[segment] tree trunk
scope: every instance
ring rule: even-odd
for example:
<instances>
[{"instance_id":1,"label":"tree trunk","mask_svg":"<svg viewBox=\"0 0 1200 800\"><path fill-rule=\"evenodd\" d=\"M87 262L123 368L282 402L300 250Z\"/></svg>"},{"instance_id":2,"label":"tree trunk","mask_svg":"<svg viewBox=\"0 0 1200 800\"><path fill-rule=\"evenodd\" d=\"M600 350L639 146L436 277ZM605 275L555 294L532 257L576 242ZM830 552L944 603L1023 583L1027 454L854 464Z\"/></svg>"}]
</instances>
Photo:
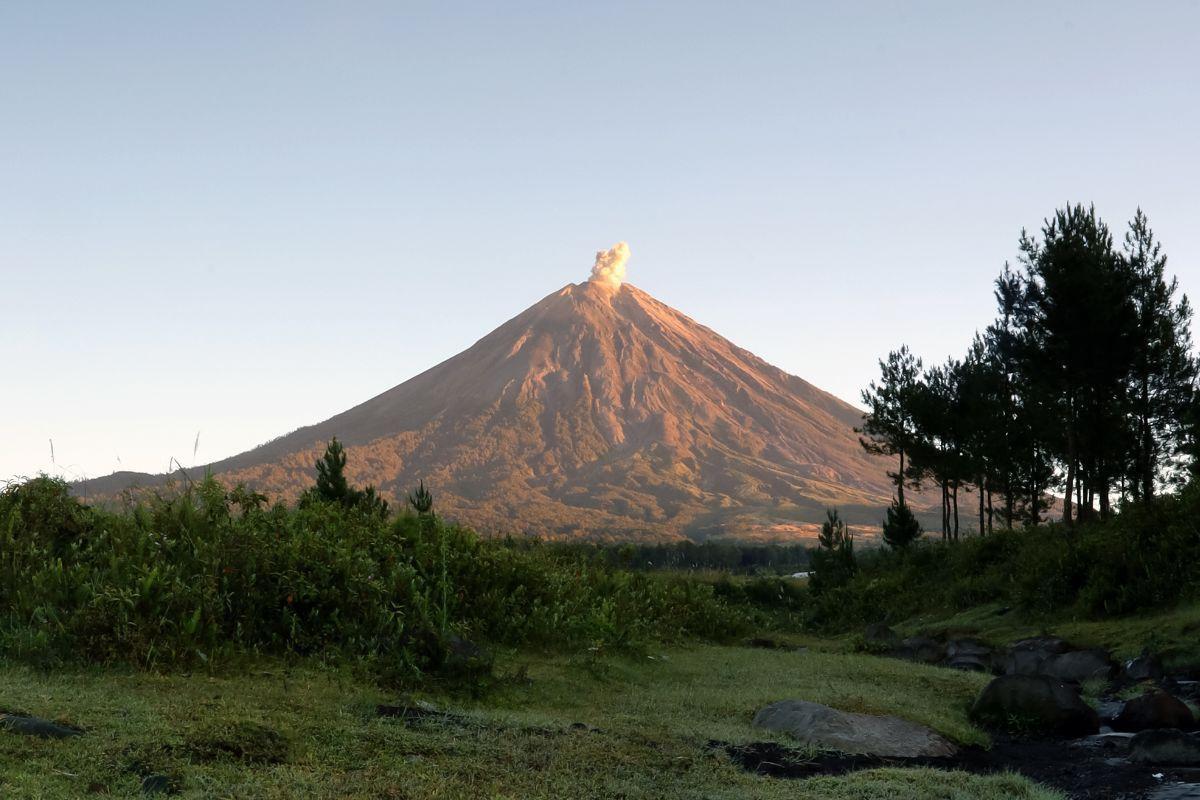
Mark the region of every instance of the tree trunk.
<instances>
[{"instance_id":1,"label":"tree trunk","mask_svg":"<svg viewBox=\"0 0 1200 800\"><path fill-rule=\"evenodd\" d=\"M950 526L949 513L950 515L949 498L948 483L944 478L941 483L942 505L942 534L944 540L948 540L949 536Z\"/></svg>"},{"instance_id":2,"label":"tree trunk","mask_svg":"<svg viewBox=\"0 0 1200 800\"><path fill-rule=\"evenodd\" d=\"M1142 499L1148 501L1152 499L1154 492L1154 445L1149 416L1149 395L1148 376L1143 375L1141 383L1141 430L1142 434L1141 443L1141 461L1139 465L1141 472L1139 477L1142 483Z\"/></svg>"},{"instance_id":3,"label":"tree trunk","mask_svg":"<svg viewBox=\"0 0 1200 800\"><path fill-rule=\"evenodd\" d=\"M1031 511L1030 518L1031 525L1035 527L1038 526L1040 518L1040 498L1035 481L1031 478L1029 486L1030 504Z\"/></svg>"},{"instance_id":4,"label":"tree trunk","mask_svg":"<svg viewBox=\"0 0 1200 800\"><path fill-rule=\"evenodd\" d=\"M1075 451L1075 436L1073 430L1068 430L1068 463L1063 505L1063 513L1062 518L1063 522L1069 525L1073 523L1072 509L1073 497L1075 490L1076 464Z\"/></svg>"},{"instance_id":5,"label":"tree trunk","mask_svg":"<svg viewBox=\"0 0 1200 800\"><path fill-rule=\"evenodd\" d=\"M902 448L899 452L899 471L897 479L898 499L898 503L900 507L904 507L905 503L904 491L905 455Z\"/></svg>"},{"instance_id":6,"label":"tree trunk","mask_svg":"<svg viewBox=\"0 0 1200 800\"><path fill-rule=\"evenodd\" d=\"M980 476L977 487L978 494L979 535L985 535L985 507L984 503L985 485L985 480L983 476Z\"/></svg>"},{"instance_id":7,"label":"tree trunk","mask_svg":"<svg viewBox=\"0 0 1200 800\"><path fill-rule=\"evenodd\" d=\"M958 498L959 483L957 479L953 483L952 499L953 507L953 540L958 542L959 536L959 521Z\"/></svg>"},{"instance_id":8,"label":"tree trunk","mask_svg":"<svg viewBox=\"0 0 1200 800\"><path fill-rule=\"evenodd\" d=\"M993 517L994 515L993 500L991 481L987 481L987 532L990 534L993 530Z\"/></svg>"}]
</instances>

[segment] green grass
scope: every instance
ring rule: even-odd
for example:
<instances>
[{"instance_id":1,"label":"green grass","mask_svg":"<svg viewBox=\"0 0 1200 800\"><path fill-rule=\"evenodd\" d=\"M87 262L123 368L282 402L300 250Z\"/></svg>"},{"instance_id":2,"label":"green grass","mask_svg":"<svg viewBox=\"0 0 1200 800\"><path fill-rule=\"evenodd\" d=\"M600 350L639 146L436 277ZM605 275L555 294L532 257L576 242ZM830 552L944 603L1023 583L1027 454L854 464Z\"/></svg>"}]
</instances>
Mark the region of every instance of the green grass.
<instances>
[{"instance_id":1,"label":"green grass","mask_svg":"<svg viewBox=\"0 0 1200 800\"><path fill-rule=\"evenodd\" d=\"M928 614L913 618L896 627L905 634L919 631L955 635L974 635L1001 646L1025 637L1044 634L1056 635L1080 646L1103 647L1120 659L1133 658L1145 647L1163 656L1168 666L1200 665L1200 603L1190 603L1170 610L1098 620L1075 619L1065 616L1051 616L1032 621L1014 612L1000 615L1001 605L986 605L949 615Z\"/></svg>"},{"instance_id":2,"label":"green grass","mask_svg":"<svg viewBox=\"0 0 1200 800\"><path fill-rule=\"evenodd\" d=\"M66 720L88 729L85 737L51 742L0 733L0 796L52 800L90 796L138 797L141 774L162 772L178 782L183 798L552 798L556 797L697 798L960 798L1053 800L1056 796L1012 775L983 777L923 770L875 770L841 778L793 781L748 774L704 746L709 739L743 742L771 738L748 725L755 709L772 700L795 696L853 710L897 714L925 723L961 742L986 741L967 721L965 708L983 681L977 676L865 656L810 651L800 653L708 646L653 651L641 658L601 659L509 654L499 660L500 685L480 699L431 693L425 697L464 716L465 723L410 726L374 715L375 704L400 699L340 669L324 669L312 661L291 669L277 662L254 662L236 674L184 676L92 669L42 673L23 666L0 667L0 708Z\"/></svg>"}]
</instances>

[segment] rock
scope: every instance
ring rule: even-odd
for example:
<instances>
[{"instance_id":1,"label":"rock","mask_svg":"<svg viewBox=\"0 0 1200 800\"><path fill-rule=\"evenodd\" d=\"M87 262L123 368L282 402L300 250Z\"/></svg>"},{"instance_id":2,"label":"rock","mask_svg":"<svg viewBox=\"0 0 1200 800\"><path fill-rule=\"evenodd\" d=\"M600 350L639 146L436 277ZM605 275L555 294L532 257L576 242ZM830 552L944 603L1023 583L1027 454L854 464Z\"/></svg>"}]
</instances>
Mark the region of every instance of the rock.
<instances>
[{"instance_id":1,"label":"rock","mask_svg":"<svg viewBox=\"0 0 1200 800\"><path fill-rule=\"evenodd\" d=\"M864 633L864 642L869 650L891 650L898 646L900 638L896 632L884 623L876 623L868 625Z\"/></svg>"},{"instance_id":2,"label":"rock","mask_svg":"<svg viewBox=\"0 0 1200 800\"><path fill-rule=\"evenodd\" d=\"M976 639L965 638L963 639L950 639L946 645L946 655L948 660L960 657L974 657L982 659L990 659L994 648Z\"/></svg>"},{"instance_id":3,"label":"rock","mask_svg":"<svg viewBox=\"0 0 1200 800\"><path fill-rule=\"evenodd\" d=\"M1080 683L1093 679L1109 680L1116 669L1107 652L1097 649L1092 650L1078 650L1049 656L1040 666L1039 672L1066 682Z\"/></svg>"},{"instance_id":4,"label":"rock","mask_svg":"<svg viewBox=\"0 0 1200 800\"><path fill-rule=\"evenodd\" d=\"M1097 712L1102 722L1111 723L1121 712L1124 709L1125 703L1119 700L1103 699L1097 702L1096 707Z\"/></svg>"},{"instance_id":5,"label":"rock","mask_svg":"<svg viewBox=\"0 0 1200 800\"><path fill-rule=\"evenodd\" d=\"M1129 760L1135 763L1174 766L1200 766L1200 739L1177 729L1154 729L1140 732L1133 737L1130 747Z\"/></svg>"},{"instance_id":6,"label":"rock","mask_svg":"<svg viewBox=\"0 0 1200 800\"><path fill-rule=\"evenodd\" d=\"M929 636L917 635L903 640L893 653L897 657L925 664L936 664L942 662L946 656L946 646Z\"/></svg>"},{"instance_id":7,"label":"rock","mask_svg":"<svg viewBox=\"0 0 1200 800\"><path fill-rule=\"evenodd\" d=\"M947 642L945 666L961 670L983 672L992 672L996 660L994 648L976 639L964 638L966 639L953 639Z\"/></svg>"},{"instance_id":8,"label":"rock","mask_svg":"<svg viewBox=\"0 0 1200 800\"><path fill-rule=\"evenodd\" d=\"M1041 666L1049 656L1046 652L1034 650L1013 650L1009 652L1005 659L1002 672L1008 675L1035 675L1040 674Z\"/></svg>"},{"instance_id":9,"label":"rock","mask_svg":"<svg viewBox=\"0 0 1200 800\"><path fill-rule=\"evenodd\" d=\"M1162 680L1165 674L1161 659L1154 655L1150 654L1148 650L1143 650L1142 654L1136 658L1129 661L1124 665L1124 673L1126 678L1133 683L1148 681L1156 682Z\"/></svg>"},{"instance_id":10,"label":"rock","mask_svg":"<svg viewBox=\"0 0 1200 800\"><path fill-rule=\"evenodd\" d=\"M1110 732L1088 736L1071 743L1075 747L1122 754L1127 752L1134 734L1126 732Z\"/></svg>"},{"instance_id":11,"label":"rock","mask_svg":"<svg viewBox=\"0 0 1200 800\"><path fill-rule=\"evenodd\" d=\"M971 718L993 727L1043 733L1054 733L1070 736L1090 735L1099 732L1099 720L1096 712L1081 699L1077 691L1063 682L1045 675L1005 675L993 679L983 690L971 709Z\"/></svg>"},{"instance_id":12,"label":"rock","mask_svg":"<svg viewBox=\"0 0 1200 800\"><path fill-rule=\"evenodd\" d=\"M753 724L759 728L788 734L807 746L850 754L900 758L931 757L948 757L957 753L954 745L930 729L916 723L890 716L877 716L841 711L819 704L797 700L783 700L761 709L754 717Z\"/></svg>"},{"instance_id":13,"label":"rock","mask_svg":"<svg viewBox=\"0 0 1200 800\"><path fill-rule=\"evenodd\" d=\"M990 658L987 662L978 656L970 655L961 655L947 660L945 666L949 668L965 671L978 672L991 672L991 667Z\"/></svg>"},{"instance_id":14,"label":"rock","mask_svg":"<svg viewBox=\"0 0 1200 800\"><path fill-rule=\"evenodd\" d=\"M42 738L53 738L58 739L79 736L84 733L81 729L71 726L31 716L0 713L0 729L14 733Z\"/></svg>"},{"instance_id":15,"label":"rock","mask_svg":"<svg viewBox=\"0 0 1200 800\"><path fill-rule=\"evenodd\" d=\"M1195 702L1200 703L1200 681L1170 677L1166 677L1162 682L1162 687L1178 697Z\"/></svg>"},{"instance_id":16,"label":"rock","mask_svg":"<svg viewBox=\"0 0 1200 800\"><path fill-rule=\"evenodd\" d=\"M1163 691L1152 691L1126 702L1121 712L1113 719L1113 727L1119 731L1135 732L1152 729L1171 728L1190 730L1196 725L1192 710L1182 701Z\"/></svg>"},{"instance_id":17,"label":"rock","mask_svg":"<svg viewBox=\"0 0 1200 800\"><path fill-rule=\"evenodd\" d=\"M1021 640L1013 644L1009 649L1003 668L1005 674L1017 674L1030 675L1041 674L1041 665L1050 657L1067 652L1070 648L1065 641L1056 637L1043 636Z\"/></svg>"},{"instance_id":18,"label":"rock","mask_svg":"<svg viewBox=\"0 0 1200 800\"><path fill-rule=\"evenodd\" d=\"M1060 638L1052 636L1040 636L1019 640L1011 645L1010 651L1040 652L1046 655L1060 654L1071 650L1070 646Z\"/></svg>"},{"instance_id":19,"label":"rock","mask_svg":"<svg viewBox=\"0 0 1200 800\"><path fill-rule=\"evenodd\" d=\"M1147 796L1147 800L1200 800L1200 784L1182 783L1169 783L1152 790Z\"/></svg>"}]
</instances>

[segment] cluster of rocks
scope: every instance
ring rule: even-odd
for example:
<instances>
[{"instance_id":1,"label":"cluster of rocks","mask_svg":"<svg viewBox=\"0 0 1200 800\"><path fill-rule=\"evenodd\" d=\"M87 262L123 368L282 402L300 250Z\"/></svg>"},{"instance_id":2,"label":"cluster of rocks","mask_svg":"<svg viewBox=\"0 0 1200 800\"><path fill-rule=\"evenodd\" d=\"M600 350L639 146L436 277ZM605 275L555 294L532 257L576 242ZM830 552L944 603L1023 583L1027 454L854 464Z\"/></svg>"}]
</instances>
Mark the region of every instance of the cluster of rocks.
<instances>
[{"instance_id":1,"label":"cluster of rocks","mask_svg":"<svg viewBox=\"0 0 1200 800\"><path fill-rule=\"evenodd\" d=\"M1021 640L1006 648L996 648L978 639L969 637L939 639L928 635L916 635L903 639L887 625L869 625L864 635L865 646L871 652L917 662L963 670L996 674L1023 675L1047 675L1064 681L1079 683L1092 679L1110 680L1118 674L1119 668L1106 651L1096 648L1075 648L1057 637L1037 637ZM1145 664L1136 667L1140 672L1148 668Z\"/></svg>"},{"instance_id":2,"label":"cluster of rocks","mask_svg":"<svg viewBox=\"0 0 1200 800\"><path fill-rule=\"evenodd\" d=\"M1005 648L995 648L975 638L939 639L925 635L902 638L885 625L869 625L864 636L867 650L913 661L997 675L980 694L972 708L972 717L981 724L1029 736L1079 738L1078 744L1133 763L1166 766L1200 766L1200 738L1194 732L1198 724L1194 712L1184 700L1200 698L1200 684L1167 676L1160 659L1147 652L1121 665L1107 651L1097 648L1078 648L1057 637L1043 636L1021 640ZM1106 693L1095 709L1081 697L1081 685L1098 682ZM1140 686L1142 693L1124 701L1115 695Z\"/></svg>"}]
</instances>

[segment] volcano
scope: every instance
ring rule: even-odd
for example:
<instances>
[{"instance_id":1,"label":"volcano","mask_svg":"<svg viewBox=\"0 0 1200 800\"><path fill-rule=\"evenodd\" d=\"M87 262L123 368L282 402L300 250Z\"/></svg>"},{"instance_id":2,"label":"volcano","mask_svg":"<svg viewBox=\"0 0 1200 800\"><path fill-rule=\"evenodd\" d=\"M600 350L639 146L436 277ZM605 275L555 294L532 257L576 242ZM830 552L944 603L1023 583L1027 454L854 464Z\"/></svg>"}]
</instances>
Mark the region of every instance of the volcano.
<instances>
[{"instance_id":1,"label":"volcano","mask_svg":"<svg viewBox=\"0 0 1200 800\"><path fill-rule=\"evenodd\" d=\"M334 436L346 446L350 481L375 485L385 497L398 501L422 479L432 490L441 515L489 534L530 534L552 539L651 540L724 538L784 540L812 536L828 507L837 506L851 523L877 525L891 496L886 462L863 451L854 430L862 411L771 365L623 280L627 247L599 253L591 280L555 291L452 358L341 414L207 467L224 484L244 483L274 499L295 499L314 479L314 463ZM166 477L120 473L88 483L88 494L111 494L133 485L159 485Z\"/></svg>"}]
</instances>

